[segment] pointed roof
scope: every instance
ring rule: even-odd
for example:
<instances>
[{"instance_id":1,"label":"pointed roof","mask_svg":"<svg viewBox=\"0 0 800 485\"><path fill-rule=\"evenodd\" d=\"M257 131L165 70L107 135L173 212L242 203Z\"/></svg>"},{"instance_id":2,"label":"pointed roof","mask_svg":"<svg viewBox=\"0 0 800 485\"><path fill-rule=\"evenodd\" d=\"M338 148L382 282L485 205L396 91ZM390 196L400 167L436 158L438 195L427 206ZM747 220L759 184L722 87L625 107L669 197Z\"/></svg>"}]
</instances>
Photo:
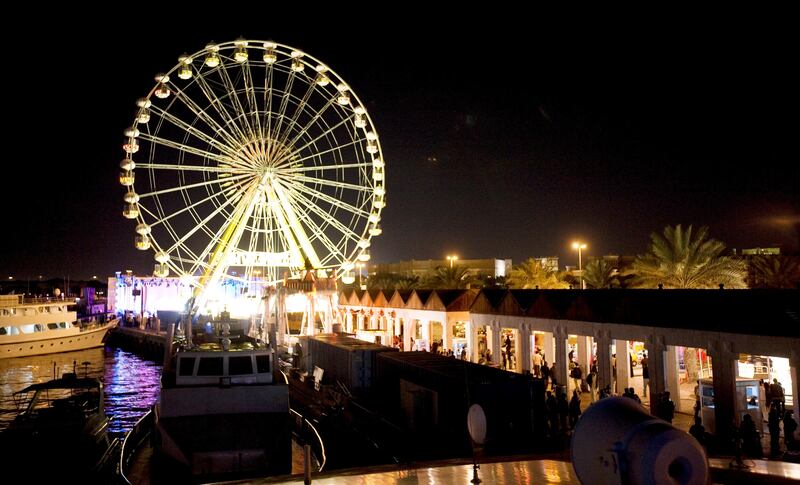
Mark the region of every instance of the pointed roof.
<instances>
[{"instance_id":1,"label":"pointed roof","mask_svg":"<svg viewBox=\"0 0 800 485\"><path fill-rule=\"evenodd\" d=\"M360 300L360 304L363 306L371 306L372 304L372 299L369 291L363 291L363 293L361 296Z\"/></svg>"},{"instance_id":2,"label":"pointed roof","mask_svg":"<svg viewBox=\"0 0 800 485\"><path fill-rule=\"evenodd\" d=\"M516 316L524 314L523 310L515 298L512 292L508 291L496 307L496 312L500 314Z\"/></svg>"},{"instance_id":3,"label":"pointed roof","mask_svg":"<svg viewBox=\"0 0 800 485\"><path fill-rule=\"evenodd\" d=\"M374 289L372 290L368 290L367 292L370 296L372 306L377 307L388 307L388 301L385 296L382 290L378 289Z\"/></svg>"},{"instance_id":4,"label":"pointed roof","mask_svg":"<svg viewBox=\"0 0 800 485\"><path fill-rule=\"evenodd\" d=\"M514 298L523 312L530 308L538 297L539 295L539 290L533 289L513 289L508 291Z\"/></svg>"},{"instance_id":5,"label":"pointed roof","mask_svg":"<svg viewBox=\"0 0 800 485\"><path fill-rule=\"evenodd\" d=\"M359 306L360 304L360 296L359 292L360 290L354 288L351 292L348 302L348 304L355 306Z\"/></svg>"},{"instance_id":6,"label":"pointed roof","mask_svg":"<svg viewBox=\"0 0 800 485\"><path fill-rule=\"evenodd\" d=\"M555 319L559 318L559 314L555 307L550 302L543 292L539 292L539 293L531 306L527 310L525 314L527 316L551 319Z\"/></svg>"},{"instance_id":7,"label":"pointed roof","mask_svg":"<svg viewBox=\"0 0 800 485\"><path fill-rule=\"evenodd\" d=\"M350 288L342 288L339 293L339 300L343 302L349 303L350 298L353 292L353 288L349 287Z\"/></svg>"},{"instance_id":8,"label":"pointed roof","mask_svg":"<svg viewBox=\"0 0 800 485\"><path fill-rule=\"evenodd\" d=\"M422 290L418 289L413 291L412 295L409 298L406 303L405 308L412 309L417 309L421 310L425 308L425 304L430 296L433 290Z\"/></svg>"},{"instance_id":9,"label":"pointed roof","mask_svg":"<svg viewBox=\"0 0 800 485\"><path fill-rule=\"evenodd\" d=\"M400 291L401 290L395 290L389 300L388 306L394 308L401 309L405 307L405 301L412 291L407 291L408 294L404 298Z\"/></svg>"},{"instance_id":10,"label":"pointed roof","mask_svg":"<svg viewBox=\"0 0 800 485\"><path fill-rule=\"evenodd\" d=\"M438 296L447 311L468 311L474 300L480 291L477 289L461 289L459 290L435 290Z\"/></svg>"},{"instance_id":11,"label":"pointed roof","mask_svg":"<svg viewBox=\"0 0 800 485\"><path fill-rule=\"evenodd\" d=\"M493 314L497 313L497 307L505 296L508 290L490 289L483 289L477 296L470 307L470 311L474 313L485 314Z\"/></svg>"},{"instance_id":12,"label":"pointed roof","mask_svg":"<svg viewBox=\"0 0 800 485\"><path fill-rule=\"evenodd\" d=\"M439 311L446 311L446 307L442 301L440 297L436 291L433 291L430 295L427 301L424 306L424 309L428 310Z\"/></svg>"}]
</instances>

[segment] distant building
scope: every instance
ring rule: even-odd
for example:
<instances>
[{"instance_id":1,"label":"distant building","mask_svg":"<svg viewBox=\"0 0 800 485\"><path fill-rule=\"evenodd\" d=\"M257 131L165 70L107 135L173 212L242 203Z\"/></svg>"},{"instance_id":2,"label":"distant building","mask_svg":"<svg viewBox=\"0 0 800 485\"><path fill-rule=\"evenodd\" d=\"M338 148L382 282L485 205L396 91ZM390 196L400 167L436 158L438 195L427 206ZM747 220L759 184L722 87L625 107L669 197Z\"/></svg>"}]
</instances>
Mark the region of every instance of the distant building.
<instances>
[{"instance_id":1,"label":"distant building","mask_svg":"<svg viewBox=\"0 0 800 485\"><path fill-rule=\"evenodd\" d=\"M412 260L408 261L403 261L392 263L383 263L371 264L368 266L369 274L386 273L412 277L416 276L421 277L441 266L446 267L450 266L450 260L444 259ZM510 272L512 264L512 259L502 259L492 258L490 259L458 259L452 264L466 267L471 275L476 276L506 277Z\"/></svg>"}]
</instances>

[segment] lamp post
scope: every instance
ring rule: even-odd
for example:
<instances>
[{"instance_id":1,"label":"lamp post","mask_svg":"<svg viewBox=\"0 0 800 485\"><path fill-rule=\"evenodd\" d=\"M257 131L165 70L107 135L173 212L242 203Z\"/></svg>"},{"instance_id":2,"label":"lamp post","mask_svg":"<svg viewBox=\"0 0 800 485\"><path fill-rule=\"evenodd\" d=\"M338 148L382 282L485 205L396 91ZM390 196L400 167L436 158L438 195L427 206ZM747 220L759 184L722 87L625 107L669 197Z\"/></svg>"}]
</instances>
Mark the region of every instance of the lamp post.
<instances>
[{"instance_id":1,"label":"lamp post","mask_svg":"<svg viewBox=\"0 0 800 485\"><path fill-rule=\"evenodd\" d=\"M362 263L356 263L356 267L358 268L359 288L364 289L362 283L362 267L365 265Z\"/></svg>"},{"instance_id":2,"label":"lamp post","mask_svg":"<svg viewBox=\"0 0 800 485\"><path fill-rule=\"evenodd\" d=\"M579 261L579 269L580 281L581 289L585 289L585 284L583 279L582 270L582 260L581 256L582 250L587 248L587 244L580 242L572 242L572 248L578 250Z\"/></svg>"},{"instance_id":3,"label":"lamp post","mask_svg":"<svg viewBox=\"0 0 800 485\"><path fill-rule=\"evenodd\" d=\"M456 255L447 255L446 258L449 262L450 266L450 268L453 268L454 261L458 259L458 256Z\"/></svg>"}]
</instances>

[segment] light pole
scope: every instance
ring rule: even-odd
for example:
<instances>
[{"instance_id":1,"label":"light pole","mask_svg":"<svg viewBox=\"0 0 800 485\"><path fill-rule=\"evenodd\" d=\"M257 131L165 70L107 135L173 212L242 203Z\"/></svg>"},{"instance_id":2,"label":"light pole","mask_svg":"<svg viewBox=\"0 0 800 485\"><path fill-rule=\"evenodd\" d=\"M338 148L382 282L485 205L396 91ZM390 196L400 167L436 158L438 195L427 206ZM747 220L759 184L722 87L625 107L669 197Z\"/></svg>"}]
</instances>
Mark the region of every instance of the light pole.
<instances>
[{"instance_id":1,"label":"light pole","mask_svg":"<svg viewBox=\"0 0 800 485\"><path fill-rule=\"evenodd\" d=\"M364 289L362 283L362 267L365 265L362 263L356 263L356 267L358 268L359 288Z\"/></svg>"},{"instance_id":2,"label":"light pole","mask_svg":"<svg viewBox=\"0 0 800 485\"><path fill-rule=\"evenodd\" d=\"M458 259L458 256L456 255L447 255L446 258L449 262L450 266L450 268L453 268L454 261Z\"/></svg>"},{"instance_id":3,"label":"light pole","mask_svg":"<svg viewBox=\"0 0 800 485\"><path fill-rule=\"evenodd\" d=\"M582 270L582 260L581 256L582 250L587 248L587 244L580 242L572 242L572 248L578 250L579 261L579 269L580 281L581 289L585 289L585 284L583 279Z\"/></svg>"}]
</instances>

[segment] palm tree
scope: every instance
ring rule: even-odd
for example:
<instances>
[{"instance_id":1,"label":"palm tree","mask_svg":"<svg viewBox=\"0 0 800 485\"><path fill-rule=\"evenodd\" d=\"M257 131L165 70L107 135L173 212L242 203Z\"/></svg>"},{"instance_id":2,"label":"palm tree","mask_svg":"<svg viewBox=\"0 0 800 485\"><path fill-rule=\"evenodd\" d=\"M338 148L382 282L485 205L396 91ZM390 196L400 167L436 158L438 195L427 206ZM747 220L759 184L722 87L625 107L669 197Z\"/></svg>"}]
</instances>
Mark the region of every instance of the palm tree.
<instances>
[{"instance_id":1,"label":"palm tree","mask_svg":"<svg viewBox=\"0 0 800 485\"><path fill-rule=\"evenodd\" d=\"M420 284L419 278L417 275L412 277L404 277L398 280L395 284L395 290L410 290L418 288Z\"/></svg>"},{"instance_id":2,"label":"palm tree","mask_svg":"<svg viewBox=\"0 0 800 485\"><path fill-rule=\"evenodd\" d=\"M664 227L663 235L651 233L651 245L648 253L637 257L630 272L633 276L632 287L651 288L661 285L666 288L716 288L721 284L729 288L746 288L745 278L746 271L744 262L724 256L725 245L721 242L708 237L708 227L702 227L694 233L691 224L685 232L680 225Z\"/></svg>"},{"instance_id":3,"label":"palm tree","mask_svg":"<svg viewBox=\"0 0 800 485\"><path fill-rule=\"evenodd\" d=\"M595 259L585 266L583 270L583 279L587 287L598 289L604 288L608 288L612 286L620 286L616 274L616 268L605 259Z\"/></svg>"},{"instance_id":4,"label":"palm tree","mask_svg":"<svg viewBox=\"0 0 800 485\"><path fill-rule=\"evenodd\" d=\"M568 288L569 284L559 278L558 272L544 266L541 261L530 258L519 265L514 267L510 272L507 282L509 288L531 289L535 288L544 289L559 289Z\"/></svg>"},{"instance_id":5,"label":"palm tree","mask_svg":"<svg viewBox=\"0 0 800 485\"><path fill-rule=\"evenodd\" d=\"M367 280L367 285L369 289L398 289L402 290L407 289L412 289L416 288L419 282L419 278L415 276L413 277L391 273L378 273Z\"/></svg>"},{"instance_id":6,"label":"palm tree","mask_svg":"<svg viewBox=\"0 0 800 485\"><path fill-rule=\"evenodd\" d=\"M774 288L791 289L800 287L800 258L784 255L757 255L750 260L751 277L751 287L758 288Z\"/></svg>"},{"instance_id":7,"label":"palm tree","mask_svg":"<svg viewBox=\"0 0 800 485\"><path fill-rule=\"evenodd\" d=\"M437 289L454 289L469 288L469 285L474 281L474 277L470 273L466 266L456 265L452 267L446 266L439 266L433 272L428 274L423 282L422 286L426 288Z\"/></svg>"}]
</instances>

